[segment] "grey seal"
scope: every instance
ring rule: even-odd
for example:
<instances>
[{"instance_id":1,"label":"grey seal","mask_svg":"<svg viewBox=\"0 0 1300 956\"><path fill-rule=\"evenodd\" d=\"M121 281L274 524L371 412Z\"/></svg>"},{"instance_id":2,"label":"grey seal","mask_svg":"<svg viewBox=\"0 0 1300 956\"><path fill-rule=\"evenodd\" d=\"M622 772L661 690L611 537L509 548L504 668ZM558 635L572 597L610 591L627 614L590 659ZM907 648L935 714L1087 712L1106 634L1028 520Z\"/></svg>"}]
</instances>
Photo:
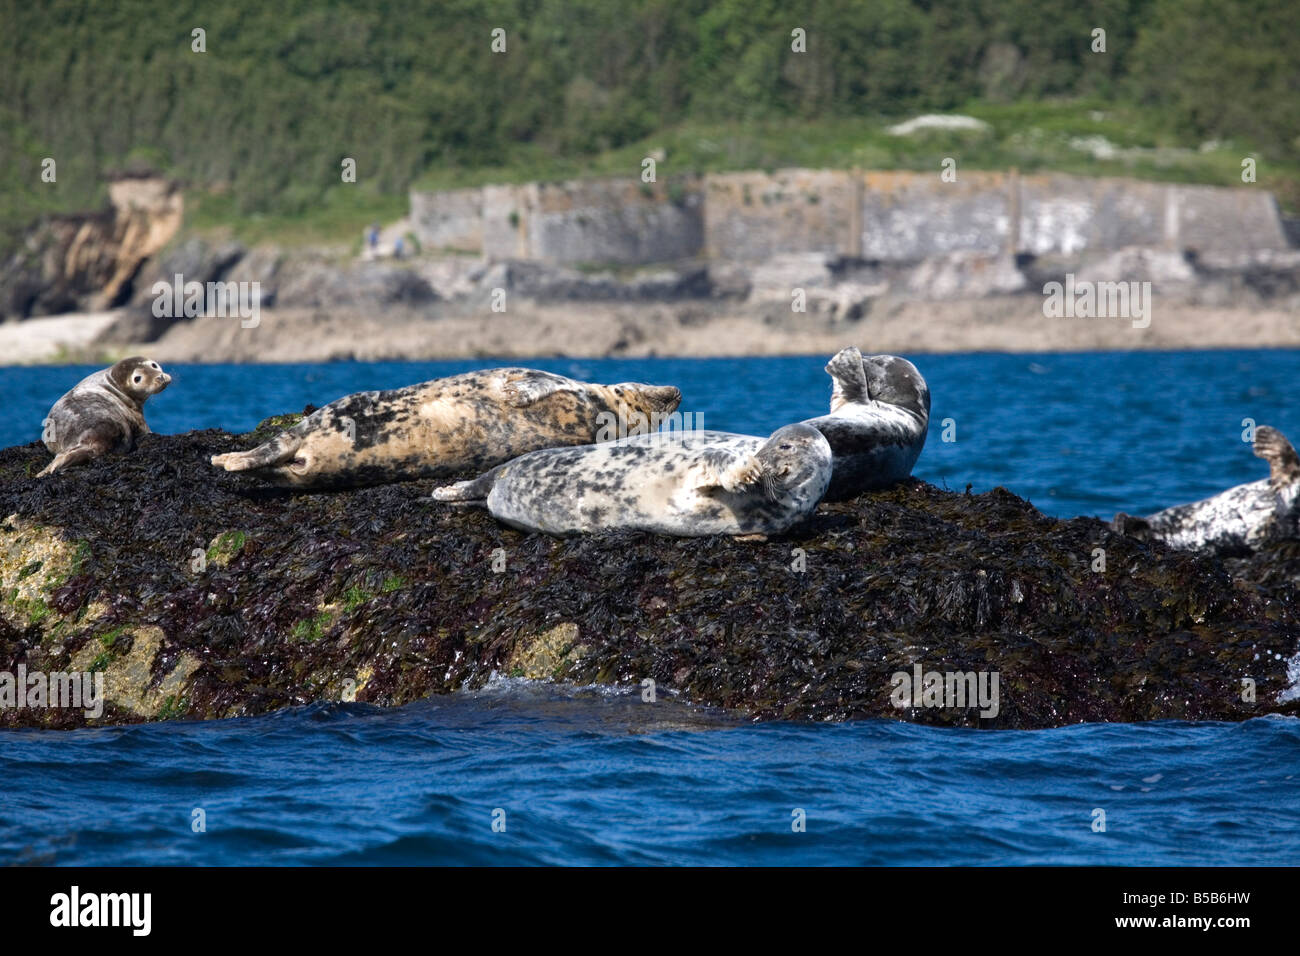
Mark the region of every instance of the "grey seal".
<instances>
[{"instance_id":1,"label":"grey seal","mask_svg":"<svg viewBox=\"0 0 1300 956\"><path fill-rule=\"evenodd\" d=\"M1120 513L1111 521L1114 530L1148 540L1158 540L1173 548L1183 550L1226 550L1248 548L1254 550L1271 537L1295 536L1300 515L1300 458L1289 441L1276 429L1260 425L1255 431L1254 454L1268 462L1271 471L1268 478L1234 487L1208 499L1172 507L1143 518Z\"/></svg>"},{"instance_id":2,"label":"grey seal","mask_svg":"<svg viewBox=\"0 0 1300 956\"><path fill-rule=\"evenodd\" d=\"M852 346L837 353L825 367L833 382L830 414L802 422L819 430L828 440L834 456L834 470L826 501L838 501L867 491L887 487L908 478L924 446L927 435L931 402L929 390L924 378L910 361L895 355L863 355Z\"/></svg>"},{"instance_id":3,"label":"grey seal","mask_svg":"<svg viewBox=\"0 0 1300 956\"><path fill-rule=\"evenodd\" d=\"M531 451L557 446L582 445L657 427L656 419L673 413L681 399L676 387L626 383L611 385L586 383L543 371L512 367L466 373L392 390L362 392L346 396L318 409L275 438L251 450L212 456L211 463L228 471L244 471L272 484L297 488L347 487L423 478L440 478L491 467Z\"/></svg>"},{"instance_id":4,"label":"grey seal","mask_svg":"<svg viewBox=\"0 0 1300 956\"><path fill-rule=\"evenodd\" d=\"M796 423L779 429L768 438L707 431L660 432L597 445L543 450L524 455L473 479L435 490L433 497L439 501L479 503L501 522L522 530L561 535L632 529L679 536L781 534L814 511L830 482L832 466L831 448L819 430Z\"/></svg>"},{"instance_id":5,"label":"grey seal","mask_svg":"<svg viewBox=\"0 0 1300 956\"><path fill-rule=\"evenodd\" d=\"M55 457L37 476L44 477L66 467L83 463L112 450L132 450L139 436L151 432L143 417L143 407L148 398L164 390L171 381L171 376L162 370L158 363L140 356L132 356L84 378L54 404L44 423L42 440Z\"/></svg>"}]
</instances>

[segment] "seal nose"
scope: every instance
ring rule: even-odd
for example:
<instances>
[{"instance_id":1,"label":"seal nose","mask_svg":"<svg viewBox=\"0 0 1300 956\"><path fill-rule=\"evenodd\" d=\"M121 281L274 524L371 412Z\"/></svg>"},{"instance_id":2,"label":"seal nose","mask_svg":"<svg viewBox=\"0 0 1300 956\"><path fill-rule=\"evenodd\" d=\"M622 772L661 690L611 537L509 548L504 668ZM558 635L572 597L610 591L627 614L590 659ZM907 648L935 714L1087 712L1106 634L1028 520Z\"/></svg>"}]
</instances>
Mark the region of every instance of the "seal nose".
<instances>
[{"instance_id":1,"label":"seal nose","mask_svg":"<svg viewBox=\"0 0 1300 956\"><path fill-rule=\"evenodd\" d=\"M673 386L661 386L648 388L648 394L651 400L658 409L667 412L672 412L679 406L681 399L681 390Z\"/></svg>"}]
</instances>

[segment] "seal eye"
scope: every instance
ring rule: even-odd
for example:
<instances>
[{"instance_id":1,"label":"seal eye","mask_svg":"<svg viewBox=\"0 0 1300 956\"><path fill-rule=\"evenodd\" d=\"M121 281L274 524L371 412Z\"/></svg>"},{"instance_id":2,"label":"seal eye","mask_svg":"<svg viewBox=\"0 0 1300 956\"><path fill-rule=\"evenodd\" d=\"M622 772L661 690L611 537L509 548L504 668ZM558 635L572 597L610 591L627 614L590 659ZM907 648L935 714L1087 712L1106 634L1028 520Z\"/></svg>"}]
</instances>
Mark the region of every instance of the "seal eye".
<instances>
[{"instance_id":1,"label":"seal eye","mask_svg":"<svg viewBox=\"0 0 1300 956\"><path fill-rule=\"evenodd\" d=\"M138 374L133 377L133 384L140 384L142 381L142 376Z\"/></svg>"}]
</instances>

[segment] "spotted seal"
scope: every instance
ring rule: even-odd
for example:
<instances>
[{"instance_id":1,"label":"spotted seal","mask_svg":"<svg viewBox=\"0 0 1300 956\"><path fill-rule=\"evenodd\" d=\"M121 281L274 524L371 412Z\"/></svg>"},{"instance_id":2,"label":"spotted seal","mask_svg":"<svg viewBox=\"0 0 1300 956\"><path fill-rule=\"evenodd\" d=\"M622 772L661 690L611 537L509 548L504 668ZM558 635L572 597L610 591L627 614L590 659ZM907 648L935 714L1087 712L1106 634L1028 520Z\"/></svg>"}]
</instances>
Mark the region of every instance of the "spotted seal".
<instances>
[{"instance_id":1,"label":"spotted seal","mask_svg":"<svg viewBox=\"0 0 1300 956\"><path fill-rule=\"evenodd\" d=\"M244 471L273 484L297 488L348 487L428 477L443 478L468 471L481 471L531 451L557 446L582 445L648 429L656 417L673 413L681 399L678 388L629 383L606 385L586 383L543 371L511 367L472 372L392 390L362 392L343 397L319 409L273 439L249 451L214 455L210 462L229 471Z\"/></svg>"},{"instance_id":2,"label":"spotted seal","mask_svg":"<svg viewBox=\"0 0 1300 956\"><path fill-rule=\"evenodd\" d=\"M111 450L131 450L139 436L151 432L143 417L143 404L152 396L164 390L171 381L171 376L162 370L158 363L139 355L121 360L110 367L87 376L56 402L44 422L42 440L55 457L37 476L44 477L69 466L84 463Z\"/></svg>"},{"instance_id":3,"label":"spotted seal","mask_svg":"<svg viewBox=\"0 0 1300 956\"><path fill-rule=\"evenodd\" d=\"M495 518L518 529L564 535L630 528L677 536L778 534L813 512L829 484L832 466L831 448L820 432L801 423L780 428L768 438L707 431L646 434L597 445L537 451L501 465L474 479L434 490L435 500L483 504Z\"/></svg>"},{"instance_id":4,"label":"spotted seal","mask_svg":"<svg viewBox=\"0 0 1300 956\"><path fill-rule=\"evenodd\" d=\"M1114 530L1148 540L1159 540L1175 550L1227 550L1256 549L1270 537L1295 536L1300 518L1300 458L1289 441L1277 429L1260 425L1255 431L1254 454L1270 463L1270 478L1237 486L1205 500L1169 508L1144 518L1130 516L1121 512L1111 521Z\"/></svg>"},{"instance_id":5,"label":"spotted seal","mask_svg":"<svg viewBox=\"0 0 1300 956\"><path fill-rule=\"evenodd\" d=\"M863 356L856 347L841 349L825 367L833 382L830 414L802 422L818 429L827 439L834 455L834 473L825 499L829 501L843 500L869 490L886 487L909 477L926 441L931 403L928 386L916 367L906 359L891 355Z\"/></svg>"}]
</instances>

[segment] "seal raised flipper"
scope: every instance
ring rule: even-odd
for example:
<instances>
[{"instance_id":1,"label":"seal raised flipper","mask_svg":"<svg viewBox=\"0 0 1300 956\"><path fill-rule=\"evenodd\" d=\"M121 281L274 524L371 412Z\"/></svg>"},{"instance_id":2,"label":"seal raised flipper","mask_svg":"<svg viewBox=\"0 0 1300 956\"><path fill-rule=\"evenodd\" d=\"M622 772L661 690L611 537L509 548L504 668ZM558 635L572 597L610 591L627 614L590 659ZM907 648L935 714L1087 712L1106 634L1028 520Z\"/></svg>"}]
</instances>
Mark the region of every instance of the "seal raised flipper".
<instances>
[{"instance_id":1,"label":"seal raised flipper","mask_svg":"<svg viewBox=\"0 0 1300 956\"><path fill-rule=\"evenodd\" d=\"M832 413L838 410L842 405L852 402L866 403L871 397L867 373L861 353L856 347L849 347L842 350L832 357L825 367L825 371L833 378L833 388L831 406Z\"/></svg>"},{"instance_id":2,"label":"seal raised flipper","mask_svg":"<svg viewBox=\"0 0 1300 956\"><path fill-rule=\"evenodd\" d=\"M502 391L507 403L515 407L526 407L559 391L576 391L581 384L556 374L535 370L512 370L506 373Z\"/></svg>"},{"instance_id":3,"label":"seal raised flipper","mask_svg":"<svg viewBox=\"0 0 1300 956\"><path fill-rule=\"evenodd\" d=\"M1300 483L1300 459L1291 443L1277 430L1269 426L1259 426L1255 431L1254 454L1268 462L1270 467L1270 482L1274 489L1279 491Z\"/></svg>"},{"instance_id":4,"label":"seal raised flipper","mask_svg":"<svg viewBox=\"0 0 1300 956\"><path fill-rule=\"evenodd\" d=\"M718 447L704 450L689 470L689 480L696 488L720 487L727 491L736 491L746 486L757 484L763 479L764 471L761 461L752 453L739 449Z\"/></svg>"}]
</instances>

